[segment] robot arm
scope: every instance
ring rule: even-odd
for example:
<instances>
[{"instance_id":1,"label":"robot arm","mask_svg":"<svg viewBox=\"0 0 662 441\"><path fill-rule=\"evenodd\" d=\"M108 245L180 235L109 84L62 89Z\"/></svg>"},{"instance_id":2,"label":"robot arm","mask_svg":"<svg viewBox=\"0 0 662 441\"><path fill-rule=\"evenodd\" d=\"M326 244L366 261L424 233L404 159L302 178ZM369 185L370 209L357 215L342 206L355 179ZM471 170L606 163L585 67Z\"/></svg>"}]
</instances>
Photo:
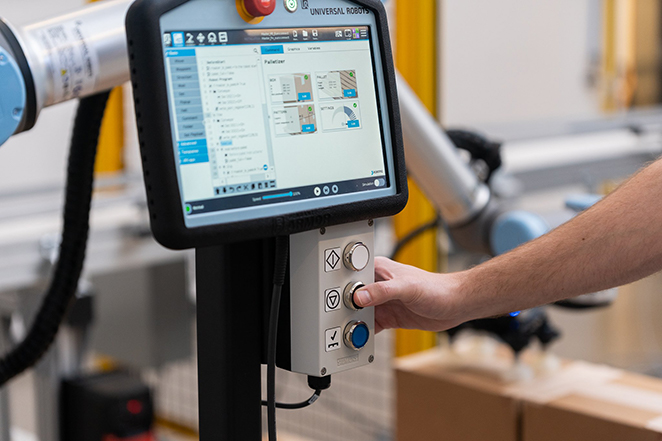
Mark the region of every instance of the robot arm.
<instances>
[{"instance_id":1,"label":"robot arm","mask_svg":"<svg viewBox=\"0 0 662 441\"><path fill-rule=\"evenodd\" d=\"M454 240L465 250L495 255L501 254L542 235L549 231L547 223L540 217L532 213L504 211L492 197L489 187L479 179L470 167L459 155L456 147L403 78L399 77L398 84L402 123L406 147L406 159L409 172L439 211L441 216Z\"/></svg>"},{"instance_id":2,"label":"robot arm","mask_svg":"<svg viewBox=\"0 0 662 441\"><path fill-rule=\"evenodd\" d=\"M398 91L401 108L401 116L406 146L406 158L408 169L422 189L438 209L445 223L451 228L468 224L485 210L490 200L490 190L463 161L451 141L402 77L398 75Z\"/></svg>"},{"instance_id":3,"label":"robot arm","mask_svg":"<svg viewBox=\"0 0 662 441\"><path fill-rule=\"evenodd\" d=\"M66 15L20 28L14 27L0 17L0 146L12 135L29 130L33 127L41 110L46 107L66 101L87 96L110 89L129 80L127 47L124 25L126 13L133 0L112 0L95 4Z\"/></svg>"}]
</instances>

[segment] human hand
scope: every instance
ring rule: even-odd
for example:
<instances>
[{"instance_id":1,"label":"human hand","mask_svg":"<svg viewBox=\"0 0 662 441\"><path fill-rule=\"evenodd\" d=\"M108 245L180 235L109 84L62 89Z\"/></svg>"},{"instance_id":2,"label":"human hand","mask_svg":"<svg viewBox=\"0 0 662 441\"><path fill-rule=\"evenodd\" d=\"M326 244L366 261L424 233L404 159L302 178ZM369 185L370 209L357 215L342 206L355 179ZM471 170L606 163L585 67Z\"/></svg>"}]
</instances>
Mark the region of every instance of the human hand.
<instances>
[{"instance_id":1,"label":"human hand","mask_svg":"<svg viewBox=\"0 0 662 441\"><path fill-rule=\"evenodd\" d=\"M357 305L364 307L376 306L375 313L375 325L377 334L385 329L397 328L426 330L438 332L452 328L464 322L457 312L454 303L459 295L461 284L461 274L434 274L411 266L400 264L383 257L376 257L375 262L375 283L357 291L354 299Z\"/></svg>"}]
</instances>

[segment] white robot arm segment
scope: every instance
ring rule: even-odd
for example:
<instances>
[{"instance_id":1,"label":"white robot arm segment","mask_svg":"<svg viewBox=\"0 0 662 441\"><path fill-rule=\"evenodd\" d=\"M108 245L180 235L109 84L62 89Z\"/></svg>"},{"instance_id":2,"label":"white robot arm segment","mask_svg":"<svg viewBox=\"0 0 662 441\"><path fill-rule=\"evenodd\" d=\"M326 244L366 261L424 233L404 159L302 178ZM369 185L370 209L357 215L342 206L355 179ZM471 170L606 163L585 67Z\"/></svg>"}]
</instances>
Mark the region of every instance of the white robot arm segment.
<instances>
[{"instance_id":1,"label":"white robot arm segment","mask_svg":"<svg viewBox=\"0 0 662 441\"><path fill-rule=\"evenodd\" d=\"M442 218L449 227L462 226L472 221L486 208L490 199L490 190L458 155L457 149L403 78L398 75L398 92L401 109L401 116L406 147L406 162L410 173L418 184L439 210Z\"/></svg>"},{"instance_id":2,"label":"white robot arm segment","mask_svg":"<svg viewBox=\"0 0 662 441\"><path fill-rule=\"evenodd\" d=\"M108 90L129 80L129 72L126 37L124 27L126 13L133 0L111 0L84 7L78 11L52 19L19 28L14 27L5 20L0 19L0 51L6 62L0 61L0 145L12 135L31 129L42 109L58 103ZM21 85L17 86L15 78L20 78Z\"/></svg>"}]
</instances>

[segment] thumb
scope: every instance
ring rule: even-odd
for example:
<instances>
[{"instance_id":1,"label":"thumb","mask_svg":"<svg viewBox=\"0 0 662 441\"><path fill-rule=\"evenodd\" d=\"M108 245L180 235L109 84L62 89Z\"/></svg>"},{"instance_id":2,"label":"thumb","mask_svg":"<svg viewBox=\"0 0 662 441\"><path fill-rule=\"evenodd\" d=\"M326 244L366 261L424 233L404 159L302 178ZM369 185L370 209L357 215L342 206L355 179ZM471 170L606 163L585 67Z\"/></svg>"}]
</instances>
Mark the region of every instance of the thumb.
<instances>
[{"instance_id":1,"label":"thumb","mask_svg":"<svg viewBox=\"0 0 662 441\"><path fill-rule=\"evenodd\" d=\"M354 300L356 304L362 307L366 307L377 306L393 300L401 300L405 301L410 297L414 295L412 287L400 279L391 279L391 280L375 283L360 289L354 295Z\"/></svg>"}]
</instances>

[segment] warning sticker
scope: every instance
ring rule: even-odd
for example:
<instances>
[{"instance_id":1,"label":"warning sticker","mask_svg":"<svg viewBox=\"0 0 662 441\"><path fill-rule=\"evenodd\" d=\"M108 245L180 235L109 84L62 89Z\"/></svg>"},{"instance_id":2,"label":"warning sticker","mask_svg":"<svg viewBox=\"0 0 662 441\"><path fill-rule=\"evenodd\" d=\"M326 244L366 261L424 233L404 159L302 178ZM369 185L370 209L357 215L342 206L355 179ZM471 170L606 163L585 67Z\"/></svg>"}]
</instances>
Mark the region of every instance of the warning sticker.
<instances>
[{"instance_id":1,"label":"warning sticker","mask_svg":"<svg viewBox=\"0 0 662 441\"><path fill-rule=\"evenodd\" d=\"M44 51L47 55L47 59L53 86L53 104L75 98L92 93L96 84L99 73L99 63L97 55L90 43L89 36L82 21L78 20L59 24L55 26L41 30L38 35L39 42L43 45Z\"/></svg>"}]
</instances>

